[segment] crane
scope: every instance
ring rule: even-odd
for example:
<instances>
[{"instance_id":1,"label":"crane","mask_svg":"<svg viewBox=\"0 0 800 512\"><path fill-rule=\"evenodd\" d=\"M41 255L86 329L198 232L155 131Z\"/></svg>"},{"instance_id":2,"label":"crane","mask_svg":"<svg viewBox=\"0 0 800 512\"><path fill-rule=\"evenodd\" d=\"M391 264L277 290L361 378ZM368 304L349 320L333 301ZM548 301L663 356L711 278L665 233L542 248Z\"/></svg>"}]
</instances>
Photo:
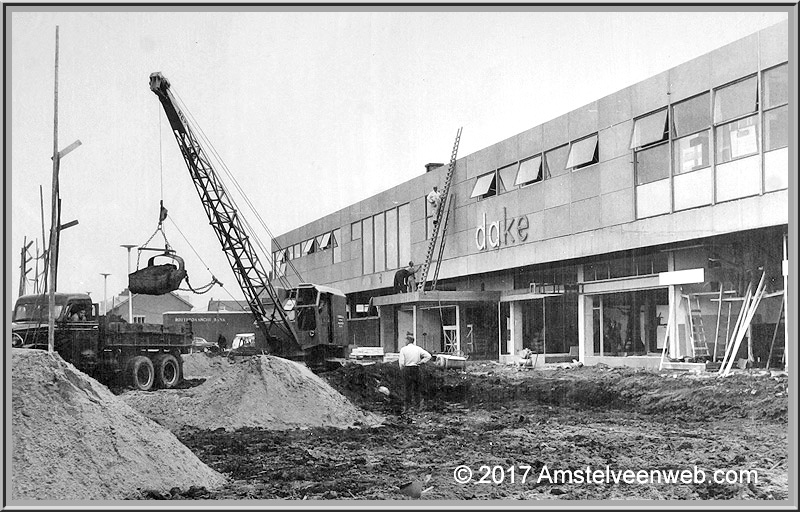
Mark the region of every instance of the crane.
<instances>
[{"instance_id":1,"label":"crane","mask_svg":"<svg viewBox=\"0 0 800 512\"><path fill-rule=\"evenodd\" d=\"M210 223L219 241L258 325L265 336L271 353L282 355L295 354L302 350L298 345L298 336L295 323L291 321L281 302L278 292L273 286L246 231L245 226L232 200L182 111L178 106L170 89L170 82L159 72L150 74L150 88L157 96L161 103Z\"/></svg>"}]
</instances>

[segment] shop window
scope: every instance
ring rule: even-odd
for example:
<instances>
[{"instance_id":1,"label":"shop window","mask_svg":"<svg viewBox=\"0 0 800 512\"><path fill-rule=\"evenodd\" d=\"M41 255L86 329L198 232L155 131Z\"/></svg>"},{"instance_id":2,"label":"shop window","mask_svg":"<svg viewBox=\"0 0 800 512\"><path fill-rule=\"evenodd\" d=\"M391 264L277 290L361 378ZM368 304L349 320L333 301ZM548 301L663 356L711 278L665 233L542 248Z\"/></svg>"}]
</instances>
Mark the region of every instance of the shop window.
<instances>
[{"instance_id":1,"label":"shop window","mask_svg":"<svg viewBox=\"0 0 800 512\"><path fill-rule=\"evenodd\" d=\"M538 182L542 180L542 157L540 155L521 162L519 167L519 171L516 178L515 185L522 186Z\"/></svg>"},{"instance_id":2,"label":"shop window","mask_svg":"<svg viewBox=\"0 0 800 512\"><path fill-rule=\"evenodd\" d=\"M509 166L507 166L498 170L498 174L504 191L509 191L515 188L515 179L517 175L517 170L520 164L516 163Z\"/></svg>"},{"instance_id":3,"label":"shop window","mask_svg":"<svg viewBox=\"0 0 800 512\"><path fill-rule=\"evenodd\" d=\"M770 109L788 103L788 65L784 64L774 68L764 71L763 75L764 99L764 109Z\"/></svg>"},{"instance_id":4,"label":"shop window","mask_svg":"<svg viewBox=\"0 0 800 512\"><path fill-rule=\"evenodd\" d=\"M757 116L751 116L719 126L716 130L716 160L718 164L724 163L758 153L758 129Z\"/></svg>"},{"instance_id":5,"label":"shop window","mask_svg":"<svg viewBox=\"0 0 800 512\"><path fill-rule=\"evenodd\" d=\"M661 110L634 120L634 124L631 139L630 148L634 149L646 147L667 140L668 136L667 117L667 109Z\"/></svg>"},{"instance_id":6,"label":"shop window","mask_svg":"<svg viewBox=\"0 0 800 512\"><path fill-rule=\"evenodd\" d=\"M361 239L361 221L356 221L358 222L353 222L351 225L351 240L357 240Z\"/></svg>"},{"instance_id":7,"label":"shop window","mask_svg":"<svg viewBox=\"0 0 800 512\"><path fill-rule=\"evenodd\" d=\"M571 144L569 154L566 165L566 167L575 170L597 163L599 158L597 140L597 133L588 137L576 141Z\"/></svg>"},{"instance_id":8,"label":"shop window","mask_svg":"<svg viewBox=\"0 0 800 512\"><path fill-rule=\"evenodd\" d=\"M756 112L758 105L757 78L754 76L719 89L715 92L714 105L714 123L718 124Z\"/></svg>"},{"instance_id":9,"label":"shop window","mask_svg":"<svg viewBox=\"0 0 800 512\"><path fill-rule=\"evenodd\" d=\"M670 167L669 144L662 144L635 153L635 165L637 185L642 185L663 179L669 178Z\"/></svg>"},{"instance_id":10,"label":"shop window","mask_svg":"<svg viewBox=\"0 0 800 512\"><path fill-rule=\"evenodd\" d=\"M569 153L569 145L565 145L549 151L545 155L544 162L545 170L544 170L546 177L554 177L566 173L566 165Z\"/></svg>"},{"instance_id":11,"label":"shop window","mask_svg":"<svg viewBox=\"0 0 800 512\"><path fill-rule=\"evenodd\" d=\"M496 179L496 172L492 171L493 172L478 177L470 197L473 198L477 197L480 198L487 198L497 194Z\"/></svg>"}]
</instances>

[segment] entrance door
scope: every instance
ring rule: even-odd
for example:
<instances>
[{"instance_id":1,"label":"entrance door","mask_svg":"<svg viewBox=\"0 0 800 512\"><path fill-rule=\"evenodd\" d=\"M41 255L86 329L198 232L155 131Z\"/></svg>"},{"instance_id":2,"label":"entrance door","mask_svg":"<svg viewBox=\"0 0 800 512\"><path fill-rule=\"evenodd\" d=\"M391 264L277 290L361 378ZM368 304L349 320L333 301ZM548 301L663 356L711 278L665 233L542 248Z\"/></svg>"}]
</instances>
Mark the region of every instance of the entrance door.
<instances>
[{"instance_id":1,"label":"entrance door","mask_svg":"<svg viewBox=\"0 0 800 512\"><path fill-rule=\"evenodd\" d=\"M451 353L455 354L461 352L460 339L458 321L458 306L440 308L443 338L442 342L443 346L442 348L445 353Z\"/></svg>"}]
</instances>

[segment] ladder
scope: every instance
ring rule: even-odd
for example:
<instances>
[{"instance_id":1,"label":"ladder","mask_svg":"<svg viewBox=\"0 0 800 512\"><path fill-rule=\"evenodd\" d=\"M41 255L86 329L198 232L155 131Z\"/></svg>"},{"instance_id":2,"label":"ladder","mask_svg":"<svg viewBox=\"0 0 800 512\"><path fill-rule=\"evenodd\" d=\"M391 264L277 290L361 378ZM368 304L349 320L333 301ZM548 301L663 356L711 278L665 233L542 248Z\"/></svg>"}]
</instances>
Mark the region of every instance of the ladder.
<instances>
[{"instance_id":1,"label":"ladder","mask_svg":"<svg viewBox=\"0 0 800 512\"><path fill-rule=\"evenodd\" d=\"M686 295L689 329L692 345L693 357L709 357L710 355L706 339L699 297L696 295ZM692 302L692 297L695 301L694 305Z\"/></svg>"},{"instance_id":2,"label":"ladder","mask_svg":"<svg viewBox=\"0 0 800 512\"><path fill-rule=\"evenodd\" d=\"M446 227L449 216L451 197L449 193L455 166L462 128L458 128L448 168L446 175L442 193L443 197L435 214L435 219L433 227L433 232L429 242L424 263L421 269L421 278L418 284L418 291L424 292L437 240L441 231L441 242L432 281L432 290L436 289L435 288L444 248Z\"/></svg>"}]
</instances>

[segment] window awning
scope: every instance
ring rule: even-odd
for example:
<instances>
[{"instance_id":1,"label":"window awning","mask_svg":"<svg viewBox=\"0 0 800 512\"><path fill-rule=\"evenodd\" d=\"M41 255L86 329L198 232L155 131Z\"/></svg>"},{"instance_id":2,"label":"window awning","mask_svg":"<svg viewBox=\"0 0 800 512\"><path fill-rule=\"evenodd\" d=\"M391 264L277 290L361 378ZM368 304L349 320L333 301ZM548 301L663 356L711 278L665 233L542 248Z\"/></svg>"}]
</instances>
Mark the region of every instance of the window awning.
<instances>
[{"instance_id":1,"label":"window awning","mask_svg":"<svg viewBox=\"0 0 800 512\"><path fill-rule=\"evenodd\" d=\"M542 161L541 156L535 157L521 162L519 171L516 180L515 185L520 185L541 180L542 176L542 169L541 165Z\"/></svg>"},{"instance_id":2,"label":"window awning","mask_svg":"<svg viewBox=\"0 0 800 512\"><path fill-rule=\"evenodd\" d=\"M630 149L636 149L664 139L667 119L667 110L665 109L659 111L635 120L631 140Z\"/></svg>"},{"instance_id":3,"label":"window awning","mask_svg":"<svg viewBox=\"0 0 800 512\"><path fill-rule=\"evenodd\" d=\"M485 195L488 193L495 183L496 173L493 172L488 174L478 177L470 197L473 198Z\"/></svg>"},{"instance_id":4,"label":"window awning","mask_svg":"<svg viewBox=\"0 0 800 512\"><path fill-rule=\"evenodd\" d=\"M597 143L597 136L596 134L584 139L573 142L571 146L567 163L565 168L573 168L590 162L594 159Z\"/></svg>"}]
</instances>

